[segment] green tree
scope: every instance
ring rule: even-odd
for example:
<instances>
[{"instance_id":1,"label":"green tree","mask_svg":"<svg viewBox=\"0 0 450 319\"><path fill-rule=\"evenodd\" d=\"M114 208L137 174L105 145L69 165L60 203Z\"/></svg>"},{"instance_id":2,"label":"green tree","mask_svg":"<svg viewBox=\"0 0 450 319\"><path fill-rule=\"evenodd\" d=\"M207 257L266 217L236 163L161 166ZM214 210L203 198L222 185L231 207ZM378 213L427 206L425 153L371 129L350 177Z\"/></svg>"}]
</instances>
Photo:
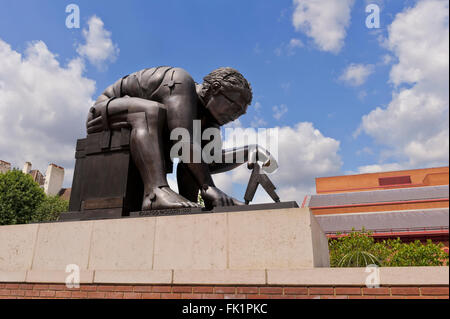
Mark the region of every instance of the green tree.
<instances>
[{"instance_id":1,"label":"green tree","mask_svg":"<svg viewBox=\"0 0 450 319\"><path fill-rule=\"evenodd\" d=\"M376 264L380 266L392 267L411 266L442 266L448 264L449 256L443 249L443 243L435 244L429 239L425 245L418 240L412 243L404 243L398 238L380 242L376 242L369 232L363 231L361 232L354 231L347 235L338 238L329 240L330 260L331 267L364 267L370 264Z\"/></svg>"},{"instance_id":2,"label":"green tree","mask_svg":"<svg viewBox=\"0 0 450 319\"><path fill-rule=\"evenodd\" d=\"M4 173L0 173L0 225L23 224L30 221L37 207L41 204L45 197L44 191L39 186L36 182L34 182L31 176L23 173L15 168L14 170Z\"/></svg>"},{"instance_id":3,"label":"green tree","mask_svg":"<svg viewBox=\"0 0 450 319\"><path fill-rule=\"evenodd\" d=\"M58 218L61 212L67 212L69 207L69 202L60 198L59 196L46 196L44 200L41 203L36 209L33 215L32 214L31 222L43 222L56 221Z\"/></svg>"},{"instance_id":4,"label":"green tree","mask_svg":"<svg viewBox=\"0 0 450 319\"><path fill-rule=\"evenodd\" d=\"M389 253L384 258L384 265L389 267L412 266L441 266L448 265L449 255L443 251L443 243L435 244L429 239L426 244L424 244L418 240L410 243L403 243L398 239L393 240L383 241L382 244L386 246Z\"/></svg>"}]
</instances>

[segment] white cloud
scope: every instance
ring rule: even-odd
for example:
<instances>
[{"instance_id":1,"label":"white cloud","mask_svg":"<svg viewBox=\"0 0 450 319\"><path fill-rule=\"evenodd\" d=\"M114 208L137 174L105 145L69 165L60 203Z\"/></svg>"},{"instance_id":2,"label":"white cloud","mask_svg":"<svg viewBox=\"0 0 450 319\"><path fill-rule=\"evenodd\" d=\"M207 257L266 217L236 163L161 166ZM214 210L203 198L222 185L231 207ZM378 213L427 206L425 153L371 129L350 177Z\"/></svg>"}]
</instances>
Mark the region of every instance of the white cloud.
<instances>
[{"instance_id":1,"label":"white cloud","mask_svg":"<svg viewBox=\"0 0 450 319\"><path fill-rule=\"evenodd\" d=\"M403 168L401 164L397 163L389 163L385 164L378 164L362 166L358 167L358 171L353 174L358 174L375 173L380 172L393 171L402 170Z\"/></svg>"},{"instance_id":2,"label":"white cloud","mask_svg":"<svg viewBox=\"0 0 450 319\"><path fill-rule=\"evenodd\" d=\"M277 49L276 47L275 51L274 51L277 56L282 56L280 55L286 54L287 56L291 56L295 55L296 51L296 49L304 47L304 46L303 42L299 39L295 38L292 38L287 45L284 41Z\"/></svg>"},{"instance_id":3,"label":"white cloud","mask_svg":"<svg viewBox=\"0 0 450 319\"><path fill-rule=\"evenodd\" d=\"M255 115L252 120L250 125L254 128L259 128L266 127L268 123L259 115Z\"/></svg>"},{"instance_id":4,"label":"white cloud","mask_svg":"<svg viewBox=\"0 0 450 319\"><path fill-rule=\"evenodd\" d=\"M448 119L449 105L449 24L448 1L442 0L421 0L414 8L409 8L398 14L389 29L389 35L386 43L389 49L399 62L391 68L390 80L395 86L392 100L386 108L379 107L363 117L361 125L359 130L373 137L380 144L386 147L382 152L387 159L394 159L400 163L403 168L448 165L449 155L449 123Z\"/></svg>"},{"instance_id":5,"label":"white cloud","mask_svg":"<svg viewBox=\"0 0 450 319\"><path fill-rule=\"evenodd\" d=\"M296 30L300 30L313 40L320 50L334 53L338 53L342 49L346 35L346 31L350 24L351 10L354 4L354 0L293 0L295 8L293 16L293 24Z\"/></svg>"},{"instance_id":6,"label":"white cloud","mask_svg":"<svg viewBox=\"0 0 450 319\"><path fill-rule=\"evenodd\" d=\"M12 49L9 44L0 39L0 95L0 150L2 159L13 163L14 167L22 168L25 161L31 161L34 167L45 173L46 168L49 163L55 163L66 168L66 184L73 177L68 175L72 170L74 163L74 156L76 139L85 135L84 123L89 106L93 104L91 97L95 90L95 82L83 76L83 61L79 58L73 59L65 66L61 66L56 55L49 51L45 43L41 41L29 43L23 55Z\"/></svg>"},{"instance_id":7,"label":"white cloud","mask_svg":"<svg viewBox=\"0 0 450 319\"><path fill-rule=\"evenodd\" d=\"M276 120L280 120L282 116L286 113L287 113L288 109L286 105L284 104L279 105L281 106L274 106L272 109L274 113L273 116Z\"/></svg>"},{"instance_id":8,"label":"white cloud","mask_svg":"<svg viewBox=\"0 0 450 319\"><path fill-rule=\"evenodd\" d=\"M350 64L344 71L339 78L339 80L349 85L354 86L360 86L364 84L368 78L374 71L374 66L370 64L366 65L362 64Z\"/></svg>"},{"instance_id":9,"label":"white cloud","mask_svg":"<svg viewBox=\"0 0 450 319\"><path fill-rule=\"evenodd\" d=\"M100 69L104 69L106 61L114 62L119 54L119 50L116 44L113 43L111 39L111 33L105 29L103 21L98 16L92 16L88 22L88 29L83 29L83 35L86 43L77 47L77 51L79 55L88 59L90 63L94 65Z\"/></svg>"},{"instance_id":10,"label":"white cloud","mask_svg":"<svg viewBox=\"0 0 450 319\"><path fill-rule=\"evenodd\" d=\"M296 38L292 38L294 39L291 39L288 45L291 48L300 48L304 46L301 40Z\"/></svg>"},{"instance_id":11,"label":"white cloud","mask_svg":"<svg viewBox=\"0 0 450 319\"><path fill-rule=\"evenodd\" d=\"M308 122L302 122L292 127L287 126L279 128L278 144L278 157L279 169L268 176L273 182L282 201L294 200L301 203L305 195L310 194L315 192L315 177L335 175L341 170L342 162L339 153L340 141L322 135L320 131L314 128L313 124ZM234 184L241 184L245 186L249 179L251 171L247 169L246 165L243 165L231 172L231 179ZM263 202L271 202L270 198L264 191L260 190L256 193L254 203ZM232 137L227 135L223 144L225 148L242 145L246 142L241 138L236 140L237 144L233 146ZM263 141L258 140L258 144L263 147L268 148L267 144Z\"/></svg>"}]
</instances>

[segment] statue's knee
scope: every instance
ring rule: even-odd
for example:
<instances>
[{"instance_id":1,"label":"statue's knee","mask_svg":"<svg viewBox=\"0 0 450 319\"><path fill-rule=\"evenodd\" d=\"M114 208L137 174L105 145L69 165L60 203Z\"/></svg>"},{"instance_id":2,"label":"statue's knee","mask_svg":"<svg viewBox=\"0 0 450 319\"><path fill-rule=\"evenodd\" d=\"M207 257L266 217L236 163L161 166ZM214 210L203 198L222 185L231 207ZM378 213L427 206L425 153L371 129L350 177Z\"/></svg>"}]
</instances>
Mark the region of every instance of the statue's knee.
<instances>
[{"instance_id":1,"label":"statue's knee","mask_svg":"<svg viewBox=\"0 0 450 319\"><path fill-rule=\"evenodd\" d=\"M146 127L138 127L134 129L132 134L132 138L138 139L138 140L146 137L147 135L148 137L148 131Z\"/></svg>"},{"instance_id":2,"label":"statue's knee","mask_svg":"<svg viewBox=\"0 0 450 319\"><path fill-rule=\"evenodd\" d=\"M164 119L166 116L166 109L164 105L160 103L156 102L150 101L149 105L145 108L145 112L147 116L148 119L154 119L158 121Z\"/></svg>"}]
</instances>

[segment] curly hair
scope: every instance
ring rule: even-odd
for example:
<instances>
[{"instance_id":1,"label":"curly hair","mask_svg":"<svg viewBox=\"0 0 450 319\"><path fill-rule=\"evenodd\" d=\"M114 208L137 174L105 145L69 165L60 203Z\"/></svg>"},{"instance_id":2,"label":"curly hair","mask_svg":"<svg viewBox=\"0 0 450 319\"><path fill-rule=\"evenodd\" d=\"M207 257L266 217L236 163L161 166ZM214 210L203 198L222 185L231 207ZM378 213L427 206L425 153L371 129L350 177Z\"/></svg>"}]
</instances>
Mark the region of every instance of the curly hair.
<instances>
[{"instance_id":1,"label":"curly hair","mask_svg":"<svg viewBox=\"0 0 450 319\"><path fill-rule=\"evenodd\" d=\"M252 101L252 89L250 84L243 76L240 72L233 68L229 67L222 67L213 71L203 78L203 90L204 98L208 101L211 94L211 87L214 82L219 82L223 86L230 88L236 89L240 91L246 99L247 105L250 105Z\"/></svg>"}]
</instances>

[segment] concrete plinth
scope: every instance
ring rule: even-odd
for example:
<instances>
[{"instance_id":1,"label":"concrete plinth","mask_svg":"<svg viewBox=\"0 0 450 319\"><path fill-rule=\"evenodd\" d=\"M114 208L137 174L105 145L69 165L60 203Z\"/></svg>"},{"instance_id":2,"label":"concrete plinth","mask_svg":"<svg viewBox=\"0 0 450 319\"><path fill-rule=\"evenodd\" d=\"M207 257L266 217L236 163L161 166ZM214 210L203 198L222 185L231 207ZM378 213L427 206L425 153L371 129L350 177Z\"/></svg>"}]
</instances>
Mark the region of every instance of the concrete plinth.
<instances>
[{"instance_id":1,"label":"concrete plinth","mask_svg":"<svg viewBox=\"0 0 450 319\"><path fill-rule=\"evenodd\" d=\"M82 275L89 281L93 273L107 281L108 277L127 276L122 280L132 282L134 278L128 278L130 273L134 272L148 281L164 282L170 279L173 271L214 271L219 272L241 271L244 276L264 274L265 269L289 270L318 267L329 267L329 255L326 237L310 211L305 208L169 216L126 218L110 220L81 221L0 227L0 273L25 272L27 277L34 278L40 277L40 281L61 281L54 278L63 278L68 264L78 265Z\"/></svg>"}]
</instances>

